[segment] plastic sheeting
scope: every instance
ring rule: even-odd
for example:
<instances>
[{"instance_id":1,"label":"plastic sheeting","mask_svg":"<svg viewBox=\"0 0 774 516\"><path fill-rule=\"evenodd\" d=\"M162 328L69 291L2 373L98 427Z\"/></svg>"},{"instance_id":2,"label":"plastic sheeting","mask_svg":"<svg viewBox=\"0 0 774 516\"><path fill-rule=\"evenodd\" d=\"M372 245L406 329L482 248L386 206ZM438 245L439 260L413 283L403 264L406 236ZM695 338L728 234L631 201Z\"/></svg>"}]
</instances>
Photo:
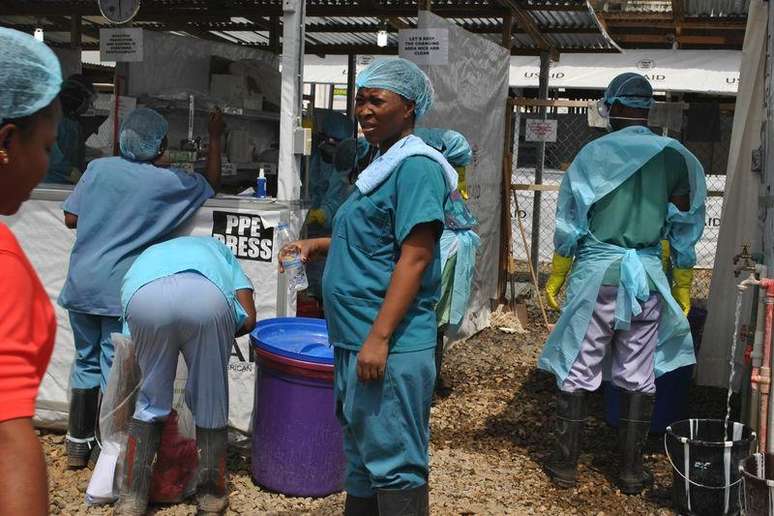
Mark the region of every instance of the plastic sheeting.
<instances>
[{"instance_id":1,"label":"plastic sheeting","mask_svg":"<svg viewBox=\"0 0 774 516\"><path fill-rule=\"evenodd\" d=\"M730 369L729 362L734 323L736 285L741 278L734 278L732 257L741 251L741 243L752 243L754 253L762 250L762 227L760 222L758 198L761 191L761 175L752 171L752 153L761 146L761 129L765 113L763 101L764 97L764 71L766 58L768 3L761 0L751 0L744 43L740 85L736 103L727 174L722 220L719 232L715 264L708 305L708 315L699 356L696 380L698 384L722 387L728 386ZM743 306L743 314L750 314L750 298L749 294ZM741 364L744 345L739 345L737 351L736 362Z\"/></svg>"},{"instance_id":2,"label":"plastic sheeting","mask_svg":"<svg viewBox=\"0 0 774 516\"><path fill-rule=\"evenodd\" d=\"M500 237L500 219L503 151L508 85L509 52L492 42L471 33L429 12L420 11L418 28L432 28L449 29L448 65L420 66L430 77L436 94L433 108L420 120L422 127L439 127L453 129L463 134L473 149L473 160L466 170L469 195L468 206L481 223L476 231L482 242L478 257L468 314L460 330L461 337L470 335L489 325L490 299L496 298Z\"/></svg>"},{"instance_id":3,"label":"plastic sheeting","mask_svg":"<svg viewBox=\"0 0 774 516\"><path fill-rule=\"evenodd\" d=\"M57 333L53 355L41 385L37 401L36 424L46 427L65 428L67 423L68 405L68 384L74 352L73 337L66 311L55 303L66 278L71 248L76 234L63 225L60 194L56 201L34 199L26 202L15 216L0 219L10 227L36 270L56 310L57 322ZM273 237L273 229L281 220L288 220L288 210L280 206L266 211L238 206L237 201L226 203L219 200L210 200L176 234L222 237L237 255L244 270L255 286L255 301L258 319L274 317L279 313L296 313L290 306L278 307L278 303L284 303L284 284L277 271L276 252L269 246L269 254L249 256L255 248L267 248L266 243L252 240ZM250 430L254 395L255 365L250 349L249 338L245 336L237 340L229 362L230 426L242 431ZM247 217L241 220L227 219L227 215Z\"/></svg>"}]
</instances>

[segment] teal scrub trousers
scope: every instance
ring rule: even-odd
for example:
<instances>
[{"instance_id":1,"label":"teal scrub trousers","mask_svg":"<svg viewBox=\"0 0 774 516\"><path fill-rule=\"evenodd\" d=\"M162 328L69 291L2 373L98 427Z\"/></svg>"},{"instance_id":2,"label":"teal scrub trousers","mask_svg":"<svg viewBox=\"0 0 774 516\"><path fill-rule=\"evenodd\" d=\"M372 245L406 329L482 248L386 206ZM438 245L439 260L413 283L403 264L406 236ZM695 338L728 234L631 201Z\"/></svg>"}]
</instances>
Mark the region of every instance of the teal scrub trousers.
<instances>
[{"instance_id":1,"label":"teal scrub trousers","mask_svg":"<svg viewBox=\"0 0 774 516\"><path fill-rule=\"evenodd\" d=\"M336 347L334 352L336 412L344 433L344 450L347 461L345 487L348 494L358 497L369 498L376 495L376 489L409 489L421 486L428 482L429 465L428 454L430 409L436 374L434 348L412 352L389 354L383 381L364 383L359 381L357 375L357 352Z\"/></svg>"}]
</instances>

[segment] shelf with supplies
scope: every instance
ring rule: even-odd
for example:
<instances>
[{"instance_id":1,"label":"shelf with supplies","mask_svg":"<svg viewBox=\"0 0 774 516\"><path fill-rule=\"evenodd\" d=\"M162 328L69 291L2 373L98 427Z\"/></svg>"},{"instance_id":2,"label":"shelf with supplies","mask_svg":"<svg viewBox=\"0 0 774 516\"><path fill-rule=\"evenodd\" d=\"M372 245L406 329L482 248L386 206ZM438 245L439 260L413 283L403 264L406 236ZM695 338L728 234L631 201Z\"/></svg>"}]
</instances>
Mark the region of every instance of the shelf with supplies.
<instances>
[{"instance_id":1,"label":"shelf with supplies","mask_svg":"<svg viewBox=\"0 0 774 516\"><path fill-rule=\"evenodd\" d=\"M279 112L253 110L235 106L231 106L212 98L194 95L194 112L205 114L214 111L216 107L220 109L225 116L232 116L248 120L252 120L272 122L279 122L280 116ZM154 97L142 96L137 99L137 103L156 110L162 113L174 111L179 112L189 112L189 98L161 97Z\"/></svg>"}]
</instances>

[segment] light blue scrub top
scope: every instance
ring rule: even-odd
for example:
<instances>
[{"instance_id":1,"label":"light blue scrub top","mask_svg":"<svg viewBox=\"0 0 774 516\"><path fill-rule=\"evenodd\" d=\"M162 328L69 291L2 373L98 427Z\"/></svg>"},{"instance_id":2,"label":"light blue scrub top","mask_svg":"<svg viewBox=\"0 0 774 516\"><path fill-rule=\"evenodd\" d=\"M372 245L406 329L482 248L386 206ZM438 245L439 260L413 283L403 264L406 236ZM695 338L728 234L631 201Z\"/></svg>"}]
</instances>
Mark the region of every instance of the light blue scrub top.
<instances>
[{"instance_id":1,"label":"light blue scrub top","mask_svg":"<svg viewBox=\"0 0 774 516\"><path fill-rule=\"evenodd\" d=\"M448 191L442 167L432 159L421 156L413 156L404 160L398 169L373 191L364 196L356 187L339 210L334 220L333 235L323 278L323 294L330 341L334 346L354 351L359 350L366 339L382 305L396 264L400 256L400 248L415 226L424 223L437 222L440 228L444 221L444 204ZM436 345L436 320L435 309L440 293L441 266L440 261L440 246L436 244L433 261L425 271L416 297L393 335L390 345L390 353L417 351L431 348Z\"/></svg>"},{"instance_id":2,"label":"light blue scrub top","mask_svg":"<svg viewBox=\"0 0 774 516\"><path fill-rule=\"evenodd\" d=\"M244 273L238 261L227 247L219 241L211 237L198 237L188 236L175 238L149 247L138 257L125 275L121 289L121 303L124 315L134 294L142 287L155 280L182 272L197 272L216 285L226 298L229 305L233 312L237 328L241 327L248 314L236 299L235 294L237 290L248 289L253 290L253 284Z\"/></svg>"},{"instance_id":3,"label":"light blue scrub top","mask_svg":"<svg viewBox=\"0 0 774 516\"><path fill-rule=\"evenodd\" d=\"M120 316L122 312L120 297L121 281L135 259L145 248L166 238L212 196L214 192L203 176L173 169L160 168L148 163L134 162L118 157L93 160L63 206L64 211L78 216L76 239L71 255L67 279L57 302L64 308L78 312L104 316Z\"/></svg>"}]
</instances>

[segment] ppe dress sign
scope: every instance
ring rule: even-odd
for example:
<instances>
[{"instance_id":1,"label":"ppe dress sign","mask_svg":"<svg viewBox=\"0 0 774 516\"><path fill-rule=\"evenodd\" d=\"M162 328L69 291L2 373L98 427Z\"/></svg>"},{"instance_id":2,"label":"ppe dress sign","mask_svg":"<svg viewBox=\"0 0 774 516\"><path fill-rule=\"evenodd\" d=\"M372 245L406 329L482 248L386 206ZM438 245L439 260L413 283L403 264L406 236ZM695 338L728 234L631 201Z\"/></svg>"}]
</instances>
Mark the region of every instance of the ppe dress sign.
<instances>
[{"instance_id":1,"label":"ppe dress sign","mask_svg":"<svg viewBox=\"0 0 774 516\"><path fill-rule=\"evenodd\" d=\"M399 31L399 47L400 57L407 59L419 65L447 65L449 61L449 34L448 29L440 28L431 28L427 29L408 29Z\"/></svg>"},{"instance_id":2,"label":"ppe dress sign","mask_svg":"<svg viewBox=\"0 0 774 516\"><path fill-rule=\"evenodd\" d=\"M525 141L534 142L557 142L557 120L526 119L525 124Z\"/></svg>"},{"instance_id":3,"label":"ppe dress sign","mask_svg":"<svg viewBox=\"0 0 774 516\"><path fill-rule=\"evenodd\" d=\"M140 28L109 28L105 29L100 29L100 60L110 62L139 62L143 61L143 30Z\"/></svg>"},{"instance_id":4,"label":"ppe dress sign","mask_svg":"<svg viewBox=\"0 0 774 516\"><path fill-rule=\"evenodd\" d=\"M213 221L212 230L212 236L226 245L238 259L266 262L272 262L274 229L265 227L261 216L251 214L226 212L217 210L212 212Z\"/></svg>"}]
</instances>

